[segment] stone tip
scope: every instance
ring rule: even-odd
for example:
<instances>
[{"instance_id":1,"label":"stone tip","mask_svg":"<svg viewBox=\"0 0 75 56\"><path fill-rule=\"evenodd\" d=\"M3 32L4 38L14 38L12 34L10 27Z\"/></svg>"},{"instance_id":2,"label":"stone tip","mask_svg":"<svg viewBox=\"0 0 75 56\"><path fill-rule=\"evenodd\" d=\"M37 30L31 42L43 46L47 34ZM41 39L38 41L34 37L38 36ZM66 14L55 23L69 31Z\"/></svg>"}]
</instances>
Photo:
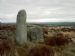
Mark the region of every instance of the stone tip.
<instances>
[{"instance_id":1,"label":"stone tip","mask_svg":"<svg viewBox=\"0 0 75 56\"><path fill-rule=\"evenodd\" d=\"M26 14L26 11L23 9L19 11L18 14L22 14L22 13Z\"/></svg>"}]
</instances>

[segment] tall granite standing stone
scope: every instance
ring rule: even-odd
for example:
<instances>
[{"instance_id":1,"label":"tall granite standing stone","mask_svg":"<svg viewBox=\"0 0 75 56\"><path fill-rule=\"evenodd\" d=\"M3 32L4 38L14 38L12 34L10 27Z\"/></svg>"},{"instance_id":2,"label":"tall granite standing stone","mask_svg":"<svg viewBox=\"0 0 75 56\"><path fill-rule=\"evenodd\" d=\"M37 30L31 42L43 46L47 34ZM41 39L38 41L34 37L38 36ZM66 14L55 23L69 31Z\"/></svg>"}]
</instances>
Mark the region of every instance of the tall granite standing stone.
<instances>
[{"instance_id":1,"label":"tall granite standing stone","mask_svg":"<svg viewBox=\"0 0 75 56\"><path fill-rule=\"evenodd\" d=\"M43 31L41 27L37 26L34 26L36 27L31 27L33 28L29 29L27 36L28 36L28 40L32 41L33 42L43 42L44 38L43 37Z\"/></svg>"},{"instance_id":2,"label":"tall granite standing stone","mask_svg":"<svg viewBox=\"0 0 75 56\"><path fill-rule=\"evenodd\" d=\"M22 45L26 43L27 41L27 29L26 18L26 14L25 10L20 10L18 13L17 18L16 31L16 40L17 44Z\"/></svg>"}]
</instances>

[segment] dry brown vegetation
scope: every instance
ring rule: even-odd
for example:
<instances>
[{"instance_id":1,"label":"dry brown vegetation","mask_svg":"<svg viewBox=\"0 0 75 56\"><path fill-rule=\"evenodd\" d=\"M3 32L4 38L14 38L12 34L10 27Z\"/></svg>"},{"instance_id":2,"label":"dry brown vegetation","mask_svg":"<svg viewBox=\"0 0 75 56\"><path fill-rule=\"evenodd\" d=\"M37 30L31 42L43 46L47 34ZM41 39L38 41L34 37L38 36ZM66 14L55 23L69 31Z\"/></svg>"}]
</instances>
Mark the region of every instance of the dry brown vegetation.
<instances>
[{"instance_id":1,"label":"dry brown vegetation","mask_svg":"<svg viewBox=\"0 0 75 56\"><path fill-rule=\"evenodd\" d=\"M15 53L15 45L13 41L9 38L4 36L0 37L0 56L15 56L14 51Z\"/></svg>"},{"instance_id":2,"label":"dry brown vegetation","mask_svg":"<svg viewBox=\"0 0 75 56\"><path fill-rule=\"evenodd\" d=\"M16 46L15 43L15 39L14 35L15 37L14 33L15 35L15 30L16 30L14 26L3 26L5 27L1 27L0 30L0 55L13 56L68 56L66 55L74 56L75 50L75 45L74 47L75 43L75 29L73 28L74 29L70 28L62 28L58 27L60 28L52 27L54 28L49 27L49 28L46 27L43 29L44 41L43 43L35 43L29 42L31 43L26 43L25 45L21 46ZM66 46L68 47L65 47Z\"/></svg>"},{"instance_id":3,"label":"dry brown vegetation","mask_svg":"<svg viewBox=\"0 0 75 56\"><path fill-rule=\"evenodd\" d=\"M54 51L50 46L42 44L38 44L36 45L30 49L28 56L54 56Z\"/></svg>"},{"instance_id":4,"label":"dry brown vegetation","mask_svg":"<svg viewBox=\"0 0 75 56\"><path fill-rule=\"evenodd\" d=\"M0 25L0 30L10 30L14 31L16 28L17 27L13 24L14 25L10 24L4 24Z\"/></svg>"},{"instance_id":5,"label":"dry brown vegetation","mask_svg":"<svg viewBox=\"0 0 75 56\"><path fill-rule=\"evenodd\" d=\"M52 47L49 46L44 44L37 44L33 43L29 42L31 43L27 43L23 46L17 46L17 51L20 56L54 56L54 52L55 53Z\"/></svg>"},{"instance_id":6,"label":"dry brown vegetation","mask_svg":"<svg viewBox=\"0 0 75 56\"><path fill-rule=\"evenodd\" d=\"M47 45L54 46L59 46L66 45L70 42L72 42L71 38L67 37L66 37L61 33L56 34L58 35L51 36L51 37L46 35L45 38L45 42Z\"/></svg>"}]
</instances>

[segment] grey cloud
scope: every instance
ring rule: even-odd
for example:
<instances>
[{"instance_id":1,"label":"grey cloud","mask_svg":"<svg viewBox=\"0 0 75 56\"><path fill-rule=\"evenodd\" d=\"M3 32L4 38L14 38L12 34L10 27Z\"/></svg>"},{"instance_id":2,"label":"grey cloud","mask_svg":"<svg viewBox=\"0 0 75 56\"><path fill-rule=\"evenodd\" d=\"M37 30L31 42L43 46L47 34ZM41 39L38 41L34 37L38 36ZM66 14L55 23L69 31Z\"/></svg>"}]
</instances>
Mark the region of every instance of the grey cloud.
<instances>
[{"instance_id":1,"label":"grey cloud","mask_svg":"<svg viewBox=\"0 0 75 56\"><path fill-rule=\"evenodd\" d=\"M63 18L61 19L75 18L75 0L0 0L0 17L10 18L11 20L9 21L13 20L13 22L16 18L16 16L19 10L21 9L25 9L27 12L27 16L28 14L27 18L28 20L37 19L42 19L51 18L49 19L53 18L57 18L55 19L61 18L59 19Z\"/></svg>"}]
</instances>

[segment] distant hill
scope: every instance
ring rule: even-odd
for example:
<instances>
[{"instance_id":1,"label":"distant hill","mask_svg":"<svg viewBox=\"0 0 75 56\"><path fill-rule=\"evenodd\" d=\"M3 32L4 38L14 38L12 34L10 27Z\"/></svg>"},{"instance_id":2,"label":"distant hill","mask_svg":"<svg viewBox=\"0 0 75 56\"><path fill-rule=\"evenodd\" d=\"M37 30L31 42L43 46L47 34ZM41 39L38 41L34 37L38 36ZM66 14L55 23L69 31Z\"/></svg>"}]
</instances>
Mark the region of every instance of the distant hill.
<instances>
[{"instance_id":1,"label":"distant hill","mask_svg":"<svg viewBox=\"0 0 75 56\"><path fill-rule=\"evenodd\" d=\"M75 28L75 22L49 22L45 23L27 23L28 26L34 25L45 26L74 26ZM0 25L16 25L16 23L1 23L0 21Z\"/></svg>"},{"instance_id":2,"label":"distant hill","mask_svg":"<svg viewBox=\"0 0 75 56\"><path fill-rule=\"evenodd\" d=\"M33 24L43 26L74 26L75 28L75 22L49 22L45 23L30 23L28 24Z\"/></svg>"}]
</instances>

